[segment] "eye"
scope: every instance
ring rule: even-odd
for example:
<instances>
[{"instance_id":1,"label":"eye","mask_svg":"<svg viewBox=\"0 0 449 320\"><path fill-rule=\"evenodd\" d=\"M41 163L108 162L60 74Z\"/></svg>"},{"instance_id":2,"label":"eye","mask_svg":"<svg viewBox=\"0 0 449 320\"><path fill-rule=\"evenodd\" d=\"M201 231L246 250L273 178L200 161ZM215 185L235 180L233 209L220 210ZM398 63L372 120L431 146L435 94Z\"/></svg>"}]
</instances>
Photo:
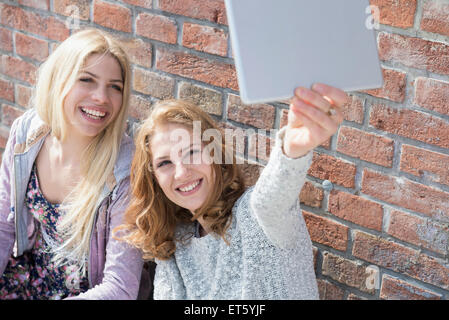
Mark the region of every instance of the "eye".
<instances>
[{"instance_id":1,"label":"eye","mask_svg":"<svg viewBox=\"0 0 449 320\"><path fill-rule=\"evenodd\" d=\"M88 83L93 81L92 78L86 77L82 77L84 78L80 78L79 81Z\"/></svg>"},{"instance_id":2,"label":"eye","mask_svg":"<svg viewBox=\"0 0 449 320\"><path fill-rule=\"evenodd\" d=\"M160 161L162 162L158 163L156 167L159 168L160 168L167 165L171 164L171 161L167 160L163 160L165 161Z\"/></svg>"},{"instance_id":3,"label":"eye","mask_svg":"<svg viewBox=\"0 0 449 320\"><path fill-rule=\"evenodd\" d=\"M122 92L122 87L118 85L114 85L116 84L110 86L112 87L112 88L120 92Z\"/></svg>"}]
</instances>

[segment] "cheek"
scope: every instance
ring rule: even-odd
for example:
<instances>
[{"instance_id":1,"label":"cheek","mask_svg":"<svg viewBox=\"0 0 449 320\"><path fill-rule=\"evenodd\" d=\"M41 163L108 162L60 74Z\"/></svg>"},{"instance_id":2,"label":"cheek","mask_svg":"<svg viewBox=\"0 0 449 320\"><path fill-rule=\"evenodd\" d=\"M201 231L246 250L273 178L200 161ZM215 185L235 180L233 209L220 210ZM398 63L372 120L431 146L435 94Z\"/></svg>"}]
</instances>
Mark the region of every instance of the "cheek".
<instances>
[{"instance_id":1,"label":"cheek","mask_svg":"<svg viewBox=\"0 0 449 320\"><path fill-rule=\"evenodd\" d=\"M170 183L169 178L167 175L161 174L156 174L156 178L157 182L164 193L167 194L167 193L170 189Z\"/></svg>"},{"instance_id":2,"label":"cheek","mask_svg":"<svg viewBox=\"0 0 449 320\"><path fill-rule=\"evenodd\" d=\"M116 95L112 97L112 101L114 108L114 109L117 114L122 106L123 97L122 94L116 94Z\"/></svg>"}]
</instances>

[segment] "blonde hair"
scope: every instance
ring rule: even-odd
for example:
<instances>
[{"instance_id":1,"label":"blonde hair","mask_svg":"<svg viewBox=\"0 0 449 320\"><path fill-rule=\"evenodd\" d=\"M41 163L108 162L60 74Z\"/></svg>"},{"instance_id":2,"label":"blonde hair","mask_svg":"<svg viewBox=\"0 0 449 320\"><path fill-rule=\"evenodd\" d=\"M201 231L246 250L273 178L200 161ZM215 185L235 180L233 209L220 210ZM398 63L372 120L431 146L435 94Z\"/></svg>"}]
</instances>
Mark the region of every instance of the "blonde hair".
<instances>
[{"instance_id":1,"label":"blonde hair","mask_svg":"<svg viewBox=\"0 0 449 320\"><path fill-rule=\"evenodd\" d=\"M201 134L208 129L213 129L221 131L210 116L200 108L186 101L178 100L169 100L156 103L151 113L141 126L135 139L136 149L131 169L131 179L132 197L130 205L125 214L125 224L114 230L127 229L127 235L122 239L142 250L144 259L150 259L154 258L167 259L175 252L175 228L180 223L187 223L200 217L204 218L212 232L222 237L227 244L226 231L230 226L232 215L232 208L236 200L240 197L244 190L243 178L236 164L234 153L225 144L224 139L210 143L217 143L219 148L222 148L224 157L231 152L233 161L229 164L222 161L212 164L215 178L212 189L204 205L196 211L194 216L186 209L180 207L169 200L160 187L151 166L152 161L151 140L158 127L168 123L180 124L192 129L194 121L201 121Z\"/></svg>"},{"instance_id":2,"label":"blonde hair","mask_svg":"<svg viewBox=\"0 0 449 320\"><path fill-rule=\"evenodd\" d=\"M119 149L122 136L125 131L130 91L130 69L129 60L119 41L105 32L95 29L87 29L78 32L71 36L61 43L45 62L39 68L34 100L35 107L42 120L51 127L51 132L57 139L64 141L67 134L67 123L63 109L64 99L75 83L87 60L92 54L110 55L116 59L121 68L124 86L122 93L122 105L115 120L99 134L94 138L85 151L82 158L81 169L82 178L68 197L64 200L62 208L64 212L57 226L59 234L63 241L54 248L54 260L59 265L71 263L76 263L81 273L85 275L85 269L89 254L90 246L90 235L94 227L95 212L101 200L101 194L108 178L113 172Z\"/></svg>"}]
</instances>

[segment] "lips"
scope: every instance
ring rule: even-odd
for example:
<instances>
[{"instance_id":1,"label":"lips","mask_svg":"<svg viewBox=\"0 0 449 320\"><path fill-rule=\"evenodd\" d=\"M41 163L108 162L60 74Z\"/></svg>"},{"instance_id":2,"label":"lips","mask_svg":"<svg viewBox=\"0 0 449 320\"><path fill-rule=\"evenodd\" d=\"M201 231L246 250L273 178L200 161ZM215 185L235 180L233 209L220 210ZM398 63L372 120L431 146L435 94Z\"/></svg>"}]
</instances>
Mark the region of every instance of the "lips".
<instances>
[{"instance_id":1,"label":"lips","mask_svg":"<svg viewBox=\"0 0 449 320\"><path fill-rule=\"evenodd\" d=\"M197 191L201 187L203 179L201 178L202 179L195 180L195 181L184 184L176 188L176 190L177 192L182 194L183 195L188 195L192 194Z\"/></svg>"},{"instance_id":2,"label":"lips","mask_svg":"<svg viewBox=\"0 0 449 320\"><path fill-rule=\"evenodd\" d=\"M84 106L79 107L79 108L82 114L85 118L97 121L99 121L103 120L107 117L108 113L97 108L95 108Z\"/></svg>"}]
</instances>

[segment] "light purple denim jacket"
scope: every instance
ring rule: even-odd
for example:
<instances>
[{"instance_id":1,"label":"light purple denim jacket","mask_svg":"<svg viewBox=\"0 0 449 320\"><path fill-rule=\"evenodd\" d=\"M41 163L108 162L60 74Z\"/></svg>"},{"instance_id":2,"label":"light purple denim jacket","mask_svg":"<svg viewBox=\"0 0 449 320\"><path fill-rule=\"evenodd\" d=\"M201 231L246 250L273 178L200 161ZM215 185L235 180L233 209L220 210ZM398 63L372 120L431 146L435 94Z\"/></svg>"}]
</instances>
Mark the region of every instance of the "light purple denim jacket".
<instances>
[{"instance_id":1,"label":"light purple denim jacket","mask_svg":"<svg viewBox=\"0 0 449 320\"><path fill-rule=\"evenodd\" d=\"M74 299L112 299L117 300L137 298L143 262L140 252L135 248L112 238L112 229L121 224L124 212L128 204L129 180L130 166L134 150L134 146L131 138L125 135L122 140L118 157L114 170L102 192L102 200L96 211L96 217L95 228L91 234L88 267L89 290L79 295ZM50 129L39 117L33 108L14 121L3 156L0 171L0 274L3 274L11 254L16 257L21 255L33 246L38 226L24 204L25 194L33 164Z\"/></svg>"}]
</instances>

